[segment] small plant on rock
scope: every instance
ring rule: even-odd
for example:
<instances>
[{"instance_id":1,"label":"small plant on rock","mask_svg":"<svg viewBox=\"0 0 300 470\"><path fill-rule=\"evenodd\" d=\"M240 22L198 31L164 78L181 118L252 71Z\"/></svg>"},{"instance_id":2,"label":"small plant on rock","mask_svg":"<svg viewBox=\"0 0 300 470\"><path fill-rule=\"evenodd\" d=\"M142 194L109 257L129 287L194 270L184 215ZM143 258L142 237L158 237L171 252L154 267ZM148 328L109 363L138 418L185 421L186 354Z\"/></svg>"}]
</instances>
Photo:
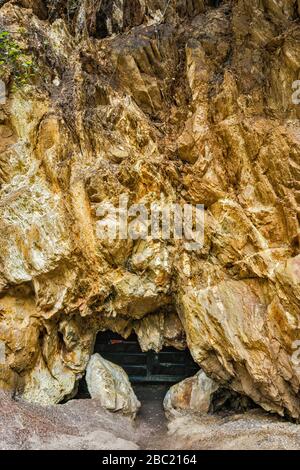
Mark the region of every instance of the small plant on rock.
<instances>
[{"instance_id":1,"label":"small plant on rock","mask_svg":"<svg viewBox=\"0 0 300 470\"><path fill-rule=\"evenodd\" d=\"M33 58L25 52L23 48L13 39L8 31L0 31L0 79L5 80L8 76L12 76L14 83L14 87L18 88L23 85L24 85L33 77L35 70Z\"/></svg>"}]
</instances>

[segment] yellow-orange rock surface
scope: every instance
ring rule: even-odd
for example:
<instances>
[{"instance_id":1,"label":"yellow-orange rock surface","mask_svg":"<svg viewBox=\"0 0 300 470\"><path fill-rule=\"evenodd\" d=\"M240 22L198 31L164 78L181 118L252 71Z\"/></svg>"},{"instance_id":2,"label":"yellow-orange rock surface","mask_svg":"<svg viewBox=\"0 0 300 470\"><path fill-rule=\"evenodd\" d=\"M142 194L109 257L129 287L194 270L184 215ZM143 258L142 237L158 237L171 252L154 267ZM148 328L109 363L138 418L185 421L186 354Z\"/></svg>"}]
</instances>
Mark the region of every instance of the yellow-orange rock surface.
<instances>
[{"instance_id":1,"label":"yellow-orange rock surface","mask_svg":"<svg viewBox=\"0 0 300 470\"><path fill-rule=\"evenodd\" d=\"M97 331L110 329L126 337L135 330L143 348L161 349L164 344L184 348L186 342L194 358L208 376L221 385L245 395L265 409L296 418L300 417L300 370L293 361L294 343L300 339L300 267L299 244L300 162L300 106L293 103L294 83L300 76L300 1L250 0L145 0L81 1L68 12L65 1L0 1L0 30L6 30L32 56L37 68L28 83L14 88L11 74L5 76L8 93L7 103L0 108L0 339L5 346L5 360L0 366L0 387L11 389L28 400L50 405L72 396L90 358ZM189 252L183 240L100 240L97 234L99 205L118 205L120 196L127 196L130 204L203 204L205 208L205 246Z\"/></svg>"}]
</instances>

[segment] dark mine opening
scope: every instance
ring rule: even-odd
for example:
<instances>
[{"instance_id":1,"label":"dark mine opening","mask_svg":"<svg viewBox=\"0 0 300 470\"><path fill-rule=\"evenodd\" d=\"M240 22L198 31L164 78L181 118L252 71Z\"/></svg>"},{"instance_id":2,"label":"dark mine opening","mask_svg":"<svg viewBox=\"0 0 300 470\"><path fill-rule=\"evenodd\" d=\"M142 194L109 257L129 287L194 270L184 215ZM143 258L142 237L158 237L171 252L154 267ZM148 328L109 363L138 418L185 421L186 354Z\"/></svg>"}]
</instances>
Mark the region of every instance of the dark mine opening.
<instances>
[{"instance_id":1,"label":"dark mine opening","mask_svg":"<svg viewBox=\"0 0 300 470\"><path fill-rule=\"evenodd\" d=\"M153 350L145 352L142 351L138 342L137 336L133 334L126 340L119 335L108 331L99 333L97 336L94 348L94 353L99 353L103 358L120 366L125 370L128 375L130 382L134 385L171 385L195 374L199 370L199 366L195 363L188 349L182 350L178 350L172 347L164 347L161 351L157 353ZM89 396L84 377L80 382L79 386L78 397L81 398Z\"/></svg>"}]
</instances>

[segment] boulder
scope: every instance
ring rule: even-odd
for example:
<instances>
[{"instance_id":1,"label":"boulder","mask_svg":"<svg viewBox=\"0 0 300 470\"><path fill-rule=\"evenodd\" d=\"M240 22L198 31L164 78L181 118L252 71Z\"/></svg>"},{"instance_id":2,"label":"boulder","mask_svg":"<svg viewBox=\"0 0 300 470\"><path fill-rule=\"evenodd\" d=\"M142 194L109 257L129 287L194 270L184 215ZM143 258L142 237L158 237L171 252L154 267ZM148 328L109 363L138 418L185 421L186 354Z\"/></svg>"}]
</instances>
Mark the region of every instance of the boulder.
<instances>
[{"instance_id":1,"label":"boulder","mask_svg":"<svg viewBox=\"0 0 300 470\"><path fill-rule=\"evenodd\" d=\"M86 381L91 398L99 400L102 407L114 412L120 412L125 415L135 418L137 412L140 407L140 403L137 398L133 390L126 373L121 367L111 362L104 359L97 353L92 355L88 364L86 374Z\"/></svg>"},{"instance_id":2,"label":"boulder","mask_svg":"<svg viewBox=\"0 0 300 470\"><path fill-rule=\"evenodd\" d=\"M207 376L204 371L200 370L197 374L174 385L170 388L165 397L163 404L166 415L169 419L177 417L190 412L200 414L207 414L211 406L213 394L217 391L219 387L218 384Z\"/></svg>"}]
</instances>

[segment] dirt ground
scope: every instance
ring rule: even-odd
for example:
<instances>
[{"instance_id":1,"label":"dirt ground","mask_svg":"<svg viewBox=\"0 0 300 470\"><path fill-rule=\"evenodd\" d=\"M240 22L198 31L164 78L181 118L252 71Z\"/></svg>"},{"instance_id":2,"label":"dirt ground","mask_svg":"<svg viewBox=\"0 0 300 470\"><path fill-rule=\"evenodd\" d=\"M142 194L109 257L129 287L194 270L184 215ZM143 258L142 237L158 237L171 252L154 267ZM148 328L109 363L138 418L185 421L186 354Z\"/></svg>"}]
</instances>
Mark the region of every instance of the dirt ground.
<instances>
[{"instance_id":1,"label":"dirt ground","mask_svg":"<svg viewBox=\"0 0 300 470\"><path fill-rule=\"evenodd\" d=\"M140 401L142 406L137 418L136 423L137 431L139 435L138 443L141 448L145 450L158 450L164 448L164 446L171 444L167 435L168 430L167 427L167 421L164 414L163 405L163 400L169 386L167 385L136 385L134 388L136 394Z\"/></svg>"}]
</instances>

